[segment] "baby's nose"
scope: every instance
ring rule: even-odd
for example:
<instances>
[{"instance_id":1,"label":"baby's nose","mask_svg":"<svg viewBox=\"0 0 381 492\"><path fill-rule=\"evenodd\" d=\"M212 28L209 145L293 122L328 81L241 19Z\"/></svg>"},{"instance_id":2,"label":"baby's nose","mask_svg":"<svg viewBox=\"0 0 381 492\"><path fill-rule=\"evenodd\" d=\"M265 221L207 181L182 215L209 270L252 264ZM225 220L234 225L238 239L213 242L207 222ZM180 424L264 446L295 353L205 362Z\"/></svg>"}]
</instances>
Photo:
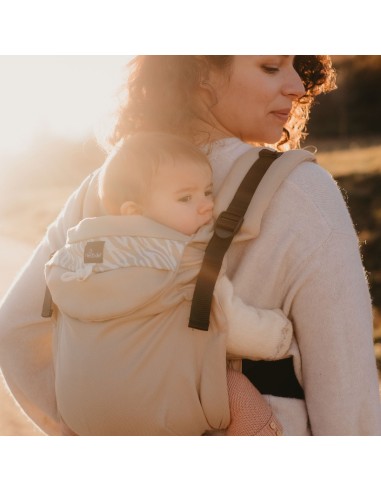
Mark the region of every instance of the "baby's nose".
<instances>
[{"instance_id":1,"label":"baby's nose","mask_svg":"<svg viewBox=\"0 0 381 492\"><path fill-rule=\"evenodd\" d=\"M210 212L213 210L214 206L213 200L209 199L211 198L205 198L200 204L199 209L199 213L203 214L209 212Z\"/></svg>"}]
</instances>

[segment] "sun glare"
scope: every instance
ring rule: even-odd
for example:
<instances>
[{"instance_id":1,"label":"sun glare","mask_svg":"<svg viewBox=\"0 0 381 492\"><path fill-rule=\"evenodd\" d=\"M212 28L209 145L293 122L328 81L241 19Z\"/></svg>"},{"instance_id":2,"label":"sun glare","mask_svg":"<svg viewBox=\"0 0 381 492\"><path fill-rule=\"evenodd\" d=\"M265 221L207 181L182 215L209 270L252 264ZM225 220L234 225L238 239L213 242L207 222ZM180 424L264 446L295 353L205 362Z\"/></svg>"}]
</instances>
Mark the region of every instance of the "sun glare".
<instances>
[{"instance_id":1,"label":"sun glare","mask_svg":"<svg viewBox=\"0 0 381 492\"><path fill-rule=\"evenodd\" d=\"M0 56L1 91L0 96L0 152L13 154L23 152L38 135L48 135L61 136L68 139L81 139L88 135L108 112L112 106L113 99L122 81L124 67L132 57L129 56Z\"/></svg>"}]
</instances>

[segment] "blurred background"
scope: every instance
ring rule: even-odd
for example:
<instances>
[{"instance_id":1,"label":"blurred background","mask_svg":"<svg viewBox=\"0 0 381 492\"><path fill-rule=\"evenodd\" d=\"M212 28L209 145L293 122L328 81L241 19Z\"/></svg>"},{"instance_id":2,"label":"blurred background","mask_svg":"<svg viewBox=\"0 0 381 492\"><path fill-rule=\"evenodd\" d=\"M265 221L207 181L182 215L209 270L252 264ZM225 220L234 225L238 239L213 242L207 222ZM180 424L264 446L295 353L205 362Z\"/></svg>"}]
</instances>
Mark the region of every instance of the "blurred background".
<instances>
[{"instance_id":1,"label":"blurred background","mask_svg":"<svg viewBox=\"0 0 381 492\"><path fill-rule=\"evenodd\" d=\"M364 265L367 272L374 306L374 341L379 370L381 370L381 89L381 55L365 56L333 56L333 61L337 71L337 89L317 99L308 128L308 135L305 144L317 146L318 161L334 175L348 204L360 241Z\"/></svg>"},{"instance_id":2,"label":"blurred background","mask_svg":"<svg viewBox=\"0 0 381 492\"><path fill-rule=\"evenodd\" d=\"M94 136L103 134L118 102L118 90L126 75L125 66L131 56L0 56L0 253L3 260L0 284L0 299L29 255L61 208L69 195L87 174L101 165L106 155ZM337 73L338 89L317 99L308 127L308 136L303 145L315 145L319 163L330 171L337 181L347 202L359 236L364 265L367 272L374 305L374 347L380 370L381 368L381 55L332 56ZM2 385L0 391L0 435L26 435L39 433L18 410Z\"/></svg>"}]
</instances>

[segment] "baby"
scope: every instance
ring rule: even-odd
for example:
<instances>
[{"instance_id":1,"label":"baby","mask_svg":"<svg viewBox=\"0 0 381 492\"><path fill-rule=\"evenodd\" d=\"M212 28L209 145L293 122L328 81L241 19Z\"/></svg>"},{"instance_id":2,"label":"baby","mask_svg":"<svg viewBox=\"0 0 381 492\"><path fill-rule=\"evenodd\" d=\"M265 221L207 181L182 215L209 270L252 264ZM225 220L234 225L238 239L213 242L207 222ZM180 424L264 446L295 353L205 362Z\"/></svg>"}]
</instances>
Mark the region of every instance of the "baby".
<instances>
[{"instance_id":1,"label":"baby","mask_svg":"<svg viewBox=\"0 0 381 492\"><path fill-rule=\"evenodd\" d=\"M194 286L206 245L212 234L214 205L211 167L205 154L180 137L157 133L144 133L128 138L108 159L99 175L99 193L105 216L84 220L69 232L66 246L55 254L46 267L47 282L58 310L55 343L57 405L67 433L86 435L164 435L197 435L224 429L226 435L280 435L281 428L264 399L243 374L226 367L226 358L278 359L284 356L290 345L292 333L291 324L280 310L264 310L245 305L234 293L232 284L223 271L216 283L211 325L207 332L188 328L189 312Z\"/></svg>"}]
</instances>

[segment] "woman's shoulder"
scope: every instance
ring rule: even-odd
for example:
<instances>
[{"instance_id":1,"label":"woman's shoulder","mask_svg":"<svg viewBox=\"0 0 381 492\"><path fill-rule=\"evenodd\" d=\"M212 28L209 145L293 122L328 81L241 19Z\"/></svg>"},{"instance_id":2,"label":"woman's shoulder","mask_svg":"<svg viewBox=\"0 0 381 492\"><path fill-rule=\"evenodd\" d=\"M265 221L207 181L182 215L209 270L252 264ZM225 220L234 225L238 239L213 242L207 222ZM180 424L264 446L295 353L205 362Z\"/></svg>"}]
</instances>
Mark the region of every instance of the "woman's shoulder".
<instances>
[{"instance_id":1,"label":"woman's shoulder","mask_svg":"<svg viewBox=\"0 0 381 492\"><path fill-rule=\"evenodd\" d=\"M50 245L53 250L58 249L65 244L67 231L78 224L83 218L103 215L98 193L98 186L99 168L85 178L73 193L69 196L60 213L56 219L48 228L46 236Z\"/></svg>"},{"instance_id":2,"label":"woman's shoulder","mask_svg":"<svg viewBox=\"0 0 381 492\"><path fill-rule=\"evenodd\" d=\"M280 197L287 198L293 201L295 208L300 207L304 210L304 214L314 215L324 221L329 229L345 233L353 233L353 225L347 205L344 199L343 194L333 176L324 168L316 162L311 162L307 161L297 165L285 180L284 185L280 190Z\"/></svg>"},{"instance_id":3,"label":"woman's shoulder","mask_svg":"<svg viewBox=\"0 0 381 492\"><path fill-rule=\"evenodd\" d=\"M263 180L254 196L249 211L255 208L253 215L254 219L250 218L246 223L259 223L260 218L267 209L274 219L282 217L285 222L298 220L302 227L318 228L322 232L324 228L327 234L333 230L340 232L353 234L354 230L352 221L342 193L332 175L318 163L319 159L314 154L302 149L286 151ZM223 196L225 201L231 198L231 188L235 189L240 181L240 174L236 164L238 159L244 158L245 154L259 153L260 148L254 147L235 138L224 140L215 145L211 158L216 187L218 191L216 205L218 205L219 195ZM237 178L232 184L231 175L237 170Z\"/></svg>"}]
</instances>

